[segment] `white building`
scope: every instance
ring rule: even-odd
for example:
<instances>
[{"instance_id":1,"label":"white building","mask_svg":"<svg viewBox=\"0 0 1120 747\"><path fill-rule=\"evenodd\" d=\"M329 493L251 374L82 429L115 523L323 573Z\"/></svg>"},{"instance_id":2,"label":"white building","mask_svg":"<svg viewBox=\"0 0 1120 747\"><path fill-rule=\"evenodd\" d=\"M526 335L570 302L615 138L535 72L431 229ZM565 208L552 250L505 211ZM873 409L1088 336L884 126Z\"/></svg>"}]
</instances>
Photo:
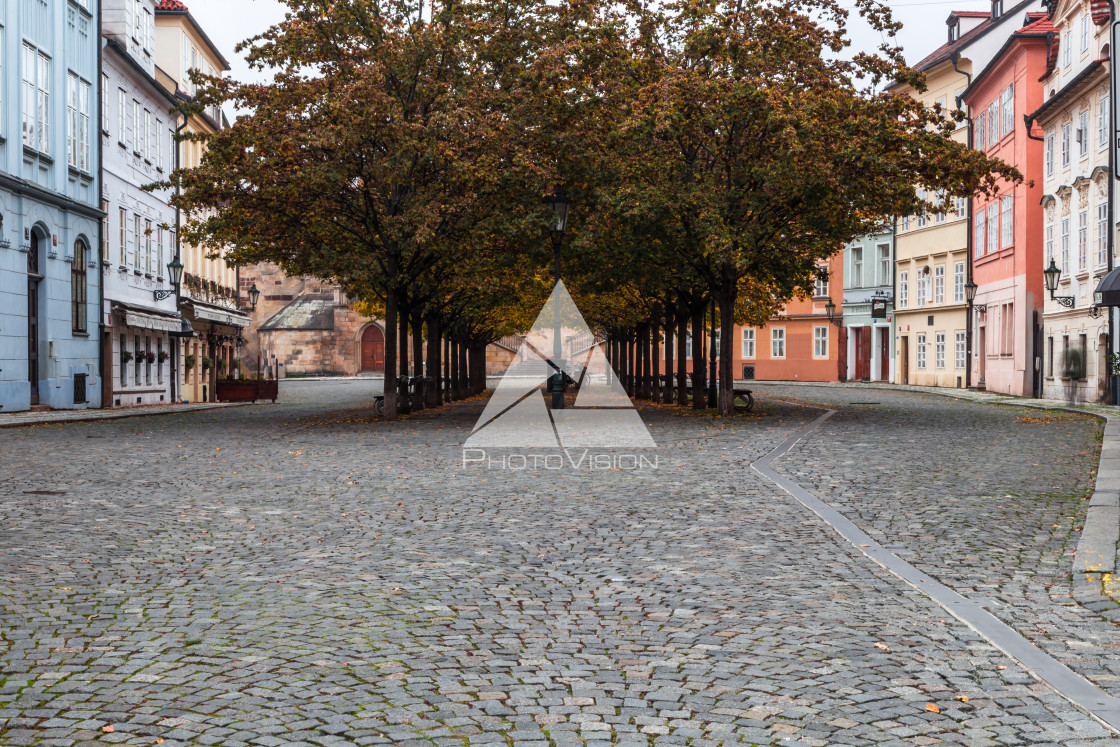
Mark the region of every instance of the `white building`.
<instances>
[{"instance_id":1,"label":"white building","mask_svg":"<svg viewBox=\"0 0 1120 747\"><path fill-rule=\"evenodd\" d=\"M177 102L156 77L167 78L155 65L155 6L153 0L106 0L103 6L101 138L103 167L102 208L106 214L102 252L104 279L103 321L109 331L104 350L105 376L102 397L107 407L173 402L176 398L178 333L182 330L176 290L170 283L168 266L176 256L176 212L168 203L170 191L144 191L143 186L165 180L175 166L175 128L178 117L169 113Z\"/></svg>"}]
</instances>

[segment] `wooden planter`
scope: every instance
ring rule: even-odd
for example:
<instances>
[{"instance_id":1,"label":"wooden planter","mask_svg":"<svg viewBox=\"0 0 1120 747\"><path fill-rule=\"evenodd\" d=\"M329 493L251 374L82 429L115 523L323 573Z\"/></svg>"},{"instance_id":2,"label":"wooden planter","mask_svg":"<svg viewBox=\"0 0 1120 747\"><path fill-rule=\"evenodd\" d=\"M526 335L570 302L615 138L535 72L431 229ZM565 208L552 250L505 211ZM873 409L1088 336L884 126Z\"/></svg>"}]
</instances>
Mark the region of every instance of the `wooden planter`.
<instances>
[{"instance_id":1,"label":"wooden planter","mask_svg":"<svg viewBox=\"0 0 1120 747\"><path fill-rule=\"evenodd\" d=\"M259 399L270 399L275 402L278 395L278 380L262 380L258 379L249 381L218 381L215 394L217 400L225 402L254 402Z\"/></svg>"}]
</instances>

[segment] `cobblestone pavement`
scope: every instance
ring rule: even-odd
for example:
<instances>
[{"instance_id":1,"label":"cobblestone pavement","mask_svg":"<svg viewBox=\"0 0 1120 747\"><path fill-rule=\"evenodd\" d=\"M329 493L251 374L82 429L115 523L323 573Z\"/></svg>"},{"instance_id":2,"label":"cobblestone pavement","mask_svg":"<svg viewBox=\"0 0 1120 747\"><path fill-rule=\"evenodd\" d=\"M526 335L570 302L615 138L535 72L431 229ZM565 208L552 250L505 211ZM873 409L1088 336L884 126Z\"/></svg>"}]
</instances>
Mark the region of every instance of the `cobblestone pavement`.
<instances>
[{"instance_id":1,"label":"cobblestone pavement","mask_svg":"<svg viewBox=\"0 0 1120 747\"><path fill-rule=\"evenodd\" d=\"M813 403L829 401L841 411L776 465L931 575L967 594L990 598L992 611L1053 654L1115 694L1118 631L1085 609L1069 605L1068 557L1088 494L1099 426L1093 419L973 404L908 393L762 388L755 414L724 423L656 407L642 411L658 446L658 470L500 471L462 465L460 446L481 409L481 400L391 424L369 421L369 390L360 382L288 382L280 404L125 420L31 427L0 432L0 595L0 744L414 744L740 743L769 745L1120 744L1118 739L922 595L873 563L748 466L821 412Z\"/></svg>"}]
</instances>

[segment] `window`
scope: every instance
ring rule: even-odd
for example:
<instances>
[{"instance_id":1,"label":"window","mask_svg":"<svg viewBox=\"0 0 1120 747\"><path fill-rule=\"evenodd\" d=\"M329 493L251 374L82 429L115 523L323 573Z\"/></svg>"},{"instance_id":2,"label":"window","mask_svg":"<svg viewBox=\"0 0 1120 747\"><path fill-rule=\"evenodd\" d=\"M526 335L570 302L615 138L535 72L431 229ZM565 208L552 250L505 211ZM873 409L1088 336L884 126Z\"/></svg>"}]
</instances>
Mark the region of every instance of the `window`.
<instances>
[{"instance_id":1,"label":"window","mask_svg":"<svg viewBox=\"0 0 1120 747\"><path fill-rule=\"evenodd\" d=\"M1087 156L1088 152L1089 137L1089 111L1087 109L1080 111L1079 119L1078 140L1078 151L1079 157L1083 158Z\"/></svg>"},{"instance_id":2,"label":"window","mask_svg":"<svg viewBox=\"0 0 1120 747\"><path fill-rule=\"evenodd\" d=\"M921 307L925 305L925 276L923 270L925 268L916 270L916 306Z\"/></svg>"},{"instance_id":3,"label":"window","mask_svg":"<svg viewBox=\"0 0 1120 747\"><path fill-rule=\"evenodd\" d=\"M961 303L965 302L965 262L956 262L954 265L954 303Z\"/></svg>"},{"instance_id":4,"label":"window","mask_svg":"<svg viewBox=\"0 0 1120 747\"><path fill-rule=\"evenodd\" d=\"M999 243L999 225L998 214L999 204L993 200L988 206L988 235L987 240L989 254L998 251Z\"/></svg>"},{"instance_id":5,"label":"window","mask_svg":"<svg viewBox=\"0 0 1120 747\"><path fill-rule=\"evenodd\" d=\"M686 359L692 359L693 355L692 332L688 331L685 336L685 343Z\"/></svg>"},{"instance_id":6,"label":"window","mask_svg":"<svg viewBox=\"0 0 1120 747\"><path fill-rule=\"evenodd\" d=\"M164 166L164 152L162 144L163 123L157 118L155 121L155 129L153 139L153 148L155 151L154 161L158 170L163 170Z\"/></svg>"},{"instance_id":7,"label":"window","mask_svg":"<svg viewBox=\"0 0 1120 747\"><path fill-rule=\"evenodd\" d=\"M151 10L146 7L144 9L144 34L145 50L150 51L154 50L154 25Z\"/></svg>"},{"instance_id":8,"label":"window","mask_svg":"<svg viewBox=\"0 0 1120 747\"><path fill-rule=\"evenodd\" d=\"M139 149L144 137L140 130L142 122L139 102L133 98L131 107L130 120L131 128L129 145L133 150L134 154L139 155Z\"/></svg>"},{"instance_id":9,"label":"window","mask_svg":"<svg viewBox=\"0 0 1120 747\"><path fill-rule=\"evenodd\" d=\"M149 274L153 272L153 238L152 221L149 219L145 219L145 260L146 264L145 271Z\"/></svg>"},{"instance_id":10,"label":"window","mask_svg":"<svg viewBox=\"0 0 1120 747\"><path fill-rule=\"evenodd\" d=\"M151 347L151 336L145 336L145 380L146 384L151 385L153 372L152 367L152 361L153 357Z\"/></svg>"},{"instance_id":11,"label":"window","mask_svg":"<svg viewBox=\"0 0 1120 747\"><path fill-rule=\"evenodd\" d=\"M829 326L814 326L814 357L819 358L828 358L828 353L829 331Z\"/></svg>"},{"instance_id":12,"label":"window","mask_svg":"<svg viewBox=\"0 0 1120 747\"><path fill-rule=\"evenodd\" d=\"M134 270L138 271L142 269L141 244L140 236L141 234L141 217L138 215L134 215L133 222L133 235L131 240L133 252L133 264Z\"/></svg>"},{"instance_id":13,"label":"window","mask_svg":"<svg viewBox=\"0 0 1120 747\"><path fill-rule=\"evenodd\" d=\"M104 133L109 133L109 96L108 92L109 84L109 80L108 75L103 73L102 77L100 94L101 96L101 128Z\"/></svg>"},{"instance_id":14,"label":"window","mask_svg":"<svg viewBox=\"0 0 1120 747\"><path fill-rule=\"evenodd\" d=\"M162 277L165 264L163 260L164 256L164 229L161 224L156 230L157 234L156 273L158 277Z\"/></svg>"},{"instance_id":15,"label":"window","mask_svg":"<svg viewBox=\"0 0 1120 747\"><path fill-rule=\"evenodd\" d=\"M90 84L82 80L71 71L68 75L67 98L67 139L68 165L86 172L89 172L90 150L89 126L90 122Z\"/></svg>"},{"instance_id":16,"label":"window","mask_svg":"<svg viewBox=\"0 0 1120 747\"><path fill-rule=\"evenodd\" d=\"M127 229L127 211L122 207L119 211L119 228L120 264L122 268L127 266L127 252L128 248Z\"/></svg>"},{"instance_id":17,"label":"window","mask_svg":"<svg viewBox=\"0 0 1120 747\"><path fill-rule=\"evenodd\" d=\"M1051 260L1055 259L1054 250L1054 228L1051 224L1045 227L1045 254L1044 261L1047 267Z\"/></svg>"},{"instance_id":18,"label":"window","mask_svg":"<svg viewBox=\"0 0 1120 747\"><path fill-rule=\"evenodd\" d=\"M851 287L856 288L864 286L863 277L863 251L861 247L854 247L852 250L852 280Z\"/></svg>"},{"instance_id":19,"label":"window","mask_svg":"<svg viewBox=\"0 0 1120 747\"><path fill-rule=\"evenodd\" d=\"M1054 172L1055 140L1055 136L1051 133L1046 136L1045 151L1045 172L1047 176L1052 176Z\"/></svg>"},{"instance_id":20,"label":"window","mask_svg":"<svg viewBox=\"0 0 1120 747\"><path fill-rule=\"evenodd\" d=\"M772 341L771 358L776 358L780 359L785 357L785 328L773 328L771 332Z\"/></svg>"},{"instance_id":21,"label":"window","mask_svg":"<svg viewBox=\"0 0 1120 747\"><path fill-rule=\"evenodd\" d=\"M1063 218L1061 222L1060 250L1061 254L1060 259L1060 267L1063 273L1068 275L1070 267L1070 258L1069 254L1070 248L1069 244L1070 236L1070 227L1068 218Z\"/></svg>"},{"instance_id":22,"label":"window","mask_svg":"<svg viewBox=\"0 0 1120 747\"><path fill-rule=\"evenodd\" d=\"M1098 219L1097 224L1097 245L1096 262L1097 266L1104 266L1107 262L1107 238L1108 230L1107 203L1099 203L1097 209L1097 215Z\"/></svg>"},{"instance_id":23,"label":"window","mask_svg":"<svg viewBox=\"0 0 1120 747\"><path fill-rule=\"evenodd\" d=\"M945 269L944 265L937 265L934 271L934 297L933 302L936 304L944 304L945 280Z\"/></svg>"},{"instance_id":24,"label":"window","mask_svg":"<svg viewBox=\"0 0 1120 747\"><path fill-rule=\"evenodd\" d=\"M935 198L938 209L935 218L935 222L938 224L944 223L946 219L945 207L946 205L944 190L938 190Z\"/></svg>"},{"instance_id":25,"label":"window","mask_svg":"<svg viewBox=\"0 0 1120 747\"><path fill-rule=\"evenodd\" d=\"M1014 235L1013 234L1014 225L1013 218L1013 195L1007 195L1002 198L1002 217L1001 248L1010 248L1013 244Z\"/></svg>"},{"instance_id":26,"label":"window","mask_svg":"<svg viewBox=\"0 0 1120 747\"><path fill-rule=\"evenodd\" d=\"M986 145L986 111L981 111L975 118L975 146L977 150L984 150Z\"/></svg>"},{"instance_id":27,"label":"window","mask_svg":"<svg viewBox=\"0 0 1120 747\"><path fill-rule=\"evenodd\" d=\"M985 216L986 214L984 208L979 208L974 217L974 253L976 257L982 257L985 252L985 241L986 231Z\"/></svg>"},{"instance_id":28,"label":"window","mask_svg":"<svg viewBox=\"0 0 1120 747\"><path fill-rule=\"evenodd\" d=\"M988 147L996 145L999 139L999 115L996 101L993 101L988 108L988 139L987 143Z\"/></svg>"},{"instance_id":29,"label":"window","mask_svg":"<svg viewBox=\"0 0 1120 747\"><path fill-rule=\"evenodd\" d=\"M891 275L890 244L879 244L877 248L879 260L879 274L878 285L887 285L890 281Z\"/></svg>"},{"instance_id":30,"label":"window","mask_svg":"<svg viewBox=\"0 0 1120 747\"><path fill-rule=\"evenodd\" d=\"M120 385L123 387L127 386L127 362L125 359L125 354L127 351L127 339L126 335L122 333L119 337L119 354L120 362L119 366L120 372Z\"/></svg>"},{"instance_id":31,"label":"window","mask_svg":"<svg viewBox=\"0 0 1120 747\"><path fill-rule=\"evenodd\" d=\"M1101 95L1099 103L1097 128L1098 130L1098 147L1102 149L1106 147L1108 142L1108 129L1110 101L1109 93Z\"/></svg>"},{"instance_id":32,"label":"window","mask_svg":"<svg viewBox=\"0 0 1120 747\"><path fill-rule=\"evenodd\" d=\"M1073 44L1072 39L1072 32L1067 30L1064 35L1063 44L1063 67L1070 67L1072 60L1072 55L1071 53Z\"/></svg>"},{"instance_id":33,"label":"window","mask_svg":"<svg viewBox=\"0 0 1120 747\"><path fill-rule=\"evenodd\" d=\"M73 259L71 265L72 326L73 333L85 333L87 328L87 273L86 269L87 257L87 249L85 243L79 240L74 243Z\"/></svg>"},{"instance_id":34,"label":"window","mask_svg":"<svg viewBox=\"0 0 1120 747\"><path fill-rule=\"evenodd\" d=\"M967 217L968 199L964 197L957 197L955 200L955 214L958 219Z\"/></svg>"},{"instance_id":35,"label":"window","mask_svg":"<svg viewBox=\"0 0 1120 747\"><path fill-rule=\"evenodd\" d=\"M1087 253L1088 249L1087 230L1087 211L1079 211L1078 220L1078 271L1084 271L1087 267Z\"/></svg>"},{"instance_id":36,"label":"window","mask_svg":"<svg viewBox=\"0 0 1120 747\"><path fill-rule=\"evenodd\" d=\"M1088 51L1089 47L1089 22L1090 18L1088 13L1080 18L1080 34L1081 52L1084 53Z\"/></svg>"},{"instance_id":37,"label":"window","mask_svg":"<svg viewBox=\"0 0 1120 747\"><path fill-rule=\"evenodd\" d=\"M924 205L920 208L921 212L917 215L917 227L922 228L926 226L927 222L927 218L926 209ZM927 191L923 189L924 190L919 190L918 195L919 200L924 203L927 198Z\"/></svg>"},{"instance_id":38,"label":"window","mask_svg":"<svg viewBox=\"0 0 1120 747\"><path fill-rule=\"evenodd\" d=\"M142 382L142 366L147 356L142 355L141 338L137 334L134 338L134 384L139 386Z\"/></svg>"},{"instance_id":39,"label":"window","mask_svg":"<svg viewBox=\"0 0 1120 747\"><path fill-rule=\"evenodd\" d=\"M142 4L138 1L134 3L132 15L134 21L133 38L138 43L145 38L143 26Z\"/></svg>"},{"instance_id":40,"label":"window","mask_svg":"<svg viewBox=\"0 0 1120 747\"><path fill-rule=\"evenodd\" d=\"M1047 376L1053 379L1054 373L1054 367L1053 363L1054 359L1054 341L1053 337L1047 337Z\"/></svg>"},{"instance_id":41,"label":"window","mask_svg":"<svg viewBox=\"0 0 1120 747\"><path fill-rule=\"evenodd\" d=\"M103 199L101 202L101 209L104 214L101 220L101 242L99 259L107 263L109 261L110 253L109 249L110 245L109 216L110 205L108 201Z\"/></svg>"},{"instance_id":42,"label":"window","mask_svg":"<svg viewBox=\"0 0 1120 747\"><path fill-rule=\"evenodd\" d=\"M142 115L138 115L137 125L138 127L137 150L141 157L147 158L149 143L151 112L144 108Z\"/></svg>"},{"instance_id":43,"label":"window","mask_svg":"<svg viewBox=\"0 0 1120 747\"><path fill-rule=\"evenodd\" d=\"M908 308L909 296L908 275L909 275L908 271L901 271L899 274L898 298L899 304L899 308Z\"/></svg>"},{"instance_id":44,"label":"window","mask_svg":"<svg viewBox=\"0 0 1120 747\"><path fill-rule=\"evenodd\" d=\"M163 384L163 346L162 339L160 336L156 341L156 373L157 383Z\"/></svg>"},{"instance_id":45,"label":"window","mask_svg":"<svg viewBox=\"0 0 1120 747\"><path fill-rule=\"evenodd\" d=\"M955 369L965 369L966 365L966 333L957 331L955 334Z\"/></svg>"},{"instance_id":46,"label":"window","mask_svg":"<svg viewBox=\"0 0 1120 747\"><path fill-rule=\"evenodd\" d=\"M922 333L918 333L916 339L916 368L922 370L926 369L926 334Z\"/></svg>"},{"instance_id":47,"label":"window","mask_svg":"<svg viewBox=\"0 0 1120 747\"><path fill-rule=\"evenodd\" d=\"M1013 355L1014 347L1014 303L1005 303L1001 305L1001 316L1000 323L1001 327L1000 352L1001 356L1009 356Z\"/></svg>"},{"instance_id":48,"label":"window","mask_svg":"<svg viewBox=\"0 0 1120 747\"><path fill-rule=\"evenodd\" d=\"M1014 124L1014 86L1011 84L1001 92L1002 120L1002 125L1001 136L1009 134L1013 130Z\"/></svg>"},{"instance_id":49,"label":"window","mask_svg":"<svg viewBox=\"0 0 1120 747\"><path fill-rule=\"evenodd\" d=\"M23 87L22 142L27 146L45 154L49 154L50 131L49 120L50 58L40 52L26 42L23 46Z\"/></svg>"},{"instance_id":50,"label":"window","mask_svg":"<svg viewBox=\"0 0 1120 747\"><path fill-rule=\"evenodd\" d=\"M1061 164L1063 168L1070 166L1070 137L1071 125L1067 123L1062 125L1061 132L1061 142L1060 146Z\"/></svg>"},{"instance_id":51,"label":"window","mask_svg":"<svg viewBox=\"0 0 1120 747\"><path fill-rule=\"evenodd\" d=\"M910 227L910 216L904 216L901 221L901 231L904 232L909 231Z\"/></svg>"},{"instance_id":52,"label":"window","mask_svg":"<svg viewBox=\"0 0 1120 747\"><path fill-rule=\"evenodd\" d=\"M946 339L945 333L936 333L935 338L935 368L941 370L945 369Z\"/></svg>"},{"instance_id":53,"label":"window","mask_svg":"<svg viewBox=\"0 0 1120 747\"><path fill-rule=\"evenodd\" d=\"M819 298L827 297L829 294L829 283L826 268L818 268L818 274L814 283L814 297Z\"/></svg>"},{"instance_id":54,"label":"window","mask_svg":"<svg viewBox=\"0 0 1120 747\"><path fill-rule=\"evenodd\" d=\"M118 141L123 144L127 144L127 97L126 92L122 89L118 89Z\"/></svg>"},{"instance_id":55,"label":"window","mask_svg":"<svg viewBox=\"0 0 1120 747\"><path fill-rule=\"evenodd\" d=\"M742 328L742 357L751 359L755 358L755 328Z\"/></svg>"}]
</instances>

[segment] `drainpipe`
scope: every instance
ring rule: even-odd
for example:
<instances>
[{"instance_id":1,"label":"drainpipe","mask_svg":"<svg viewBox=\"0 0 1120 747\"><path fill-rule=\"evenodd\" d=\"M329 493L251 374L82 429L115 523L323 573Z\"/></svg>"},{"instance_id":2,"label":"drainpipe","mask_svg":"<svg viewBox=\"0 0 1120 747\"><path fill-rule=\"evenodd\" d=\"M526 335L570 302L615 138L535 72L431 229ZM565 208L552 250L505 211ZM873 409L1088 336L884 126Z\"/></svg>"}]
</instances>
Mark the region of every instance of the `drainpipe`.
<instances>
[{"instance_id":1,"label":"drainpipe","mask_svg":"<svg viewBox=\"0 0 1120 747\"><path fill-rule=\"evenodd\" d=\"M967 202L966 217L966 283L971 283L973 276L973 204L971 196ZM972 353L973 349L972 338L972 307L969 303L966 307L966 355L965 388L969 389L971 385ZM973 149L973 123L969 106L965 107L966 119L966 142L969 150ZM967 78L966 91L971 86L972 76L958 67L960 54L958 50L949 57L954 70ZM959 96L956 101L958 109L962 106Z\"/></svg>"},{"instance_id":2,"label":"drainpipe","mask_svg":"<svg viewBox=\"0 0 1120 747\"><path fill-rule=\"evenodd\" d=\"M888 335L894 333L897 326L896 314L897 310L897 271L892 271L891 276L891 318L892 323L888 328ZM897 220L891 222L891 267L895 268L895 260L897 256L896 248L897 234ZM896 369L895 374L897 377L897 351L896 340L893 336L890 340L890 358L896 360Z\"/></svg>"},{"instance_id":3,"label":"drainpipe","mask_svg":"<svg viewBox=\"0 0 1120 747\"><path fill-rule=\"evenodd\" d=\"M1109 81L1110 85L1109 96L1110 109L1109 114L1109 121L1111 140L1109 144L1108 165L1109 169L1107 215L1108 223L1107 252L1107 268L1110 272L1114 267L1114 256L1116 221L1114 204L1115 190L1115 178L1117 137L1116 116L1117 107L1114 84L1116 73L1117 50L1114 43L1115 37L1116 15L1114 5L1110 2L1110 18L1109 61ZM1116 340L1116 316L1114 307L1108 307L1108 328L1106 346L1106 353L1114 353ZM1110 383L1110 396L1111 404L1119 404L1112 396L1112 388Z\"/></svg>"},{"instance_id":4,"label":"drainpipe","mask_svg":"<svg viewBox=\"0 0 1120 747\"><path fill-rule=\"evenodd\" d=\"M112 397L112 390L106 386L105 379L106 360L105 355L106 339L109 333L106 328L104 304L107 258L100 255L107 239L104 235L106 218L101 218L98 225L97 263L98 267L98 374L101 393L101 409L109 408ZM98 1L97 22L97 42L98 46L97 75L97 88L98 92L96 113L97 153L97 168L99 191L98 209L104 210L104 191L103 144L101 115L105 93L102 89L103 81L103 57L102 48L104 41L102 34L102 3Z\"/></svg>"},{"instance_id":5,"label":"drainpipe","mask_svg":"<svg viewBox=\"0 0 1120 747\"><path fill-rule=\"evenodd\" d=\"M181 338L176 338L180 344L176 345L177 364L172 375L172 403L178 402L179 377L183 374L182 367L184 363L182 352L183 345ZM180 209L176 203L175 212L176 231L175 236L175 259L182 264L180 248L180 232L181 222ZM181 291L185 277L181 276L179 285L175 287L176 312L181 318ZM180 170L180 148L176 138L175 147L175 171ZM185 115L182 119L182 123L176 126L175 134L177 139L180 132L186 127L188 119ZM177 185L174 193L178 197L180 191ZM197 361L195 366L201 366L201 361Z\"/></svg>"}]
</instances>

